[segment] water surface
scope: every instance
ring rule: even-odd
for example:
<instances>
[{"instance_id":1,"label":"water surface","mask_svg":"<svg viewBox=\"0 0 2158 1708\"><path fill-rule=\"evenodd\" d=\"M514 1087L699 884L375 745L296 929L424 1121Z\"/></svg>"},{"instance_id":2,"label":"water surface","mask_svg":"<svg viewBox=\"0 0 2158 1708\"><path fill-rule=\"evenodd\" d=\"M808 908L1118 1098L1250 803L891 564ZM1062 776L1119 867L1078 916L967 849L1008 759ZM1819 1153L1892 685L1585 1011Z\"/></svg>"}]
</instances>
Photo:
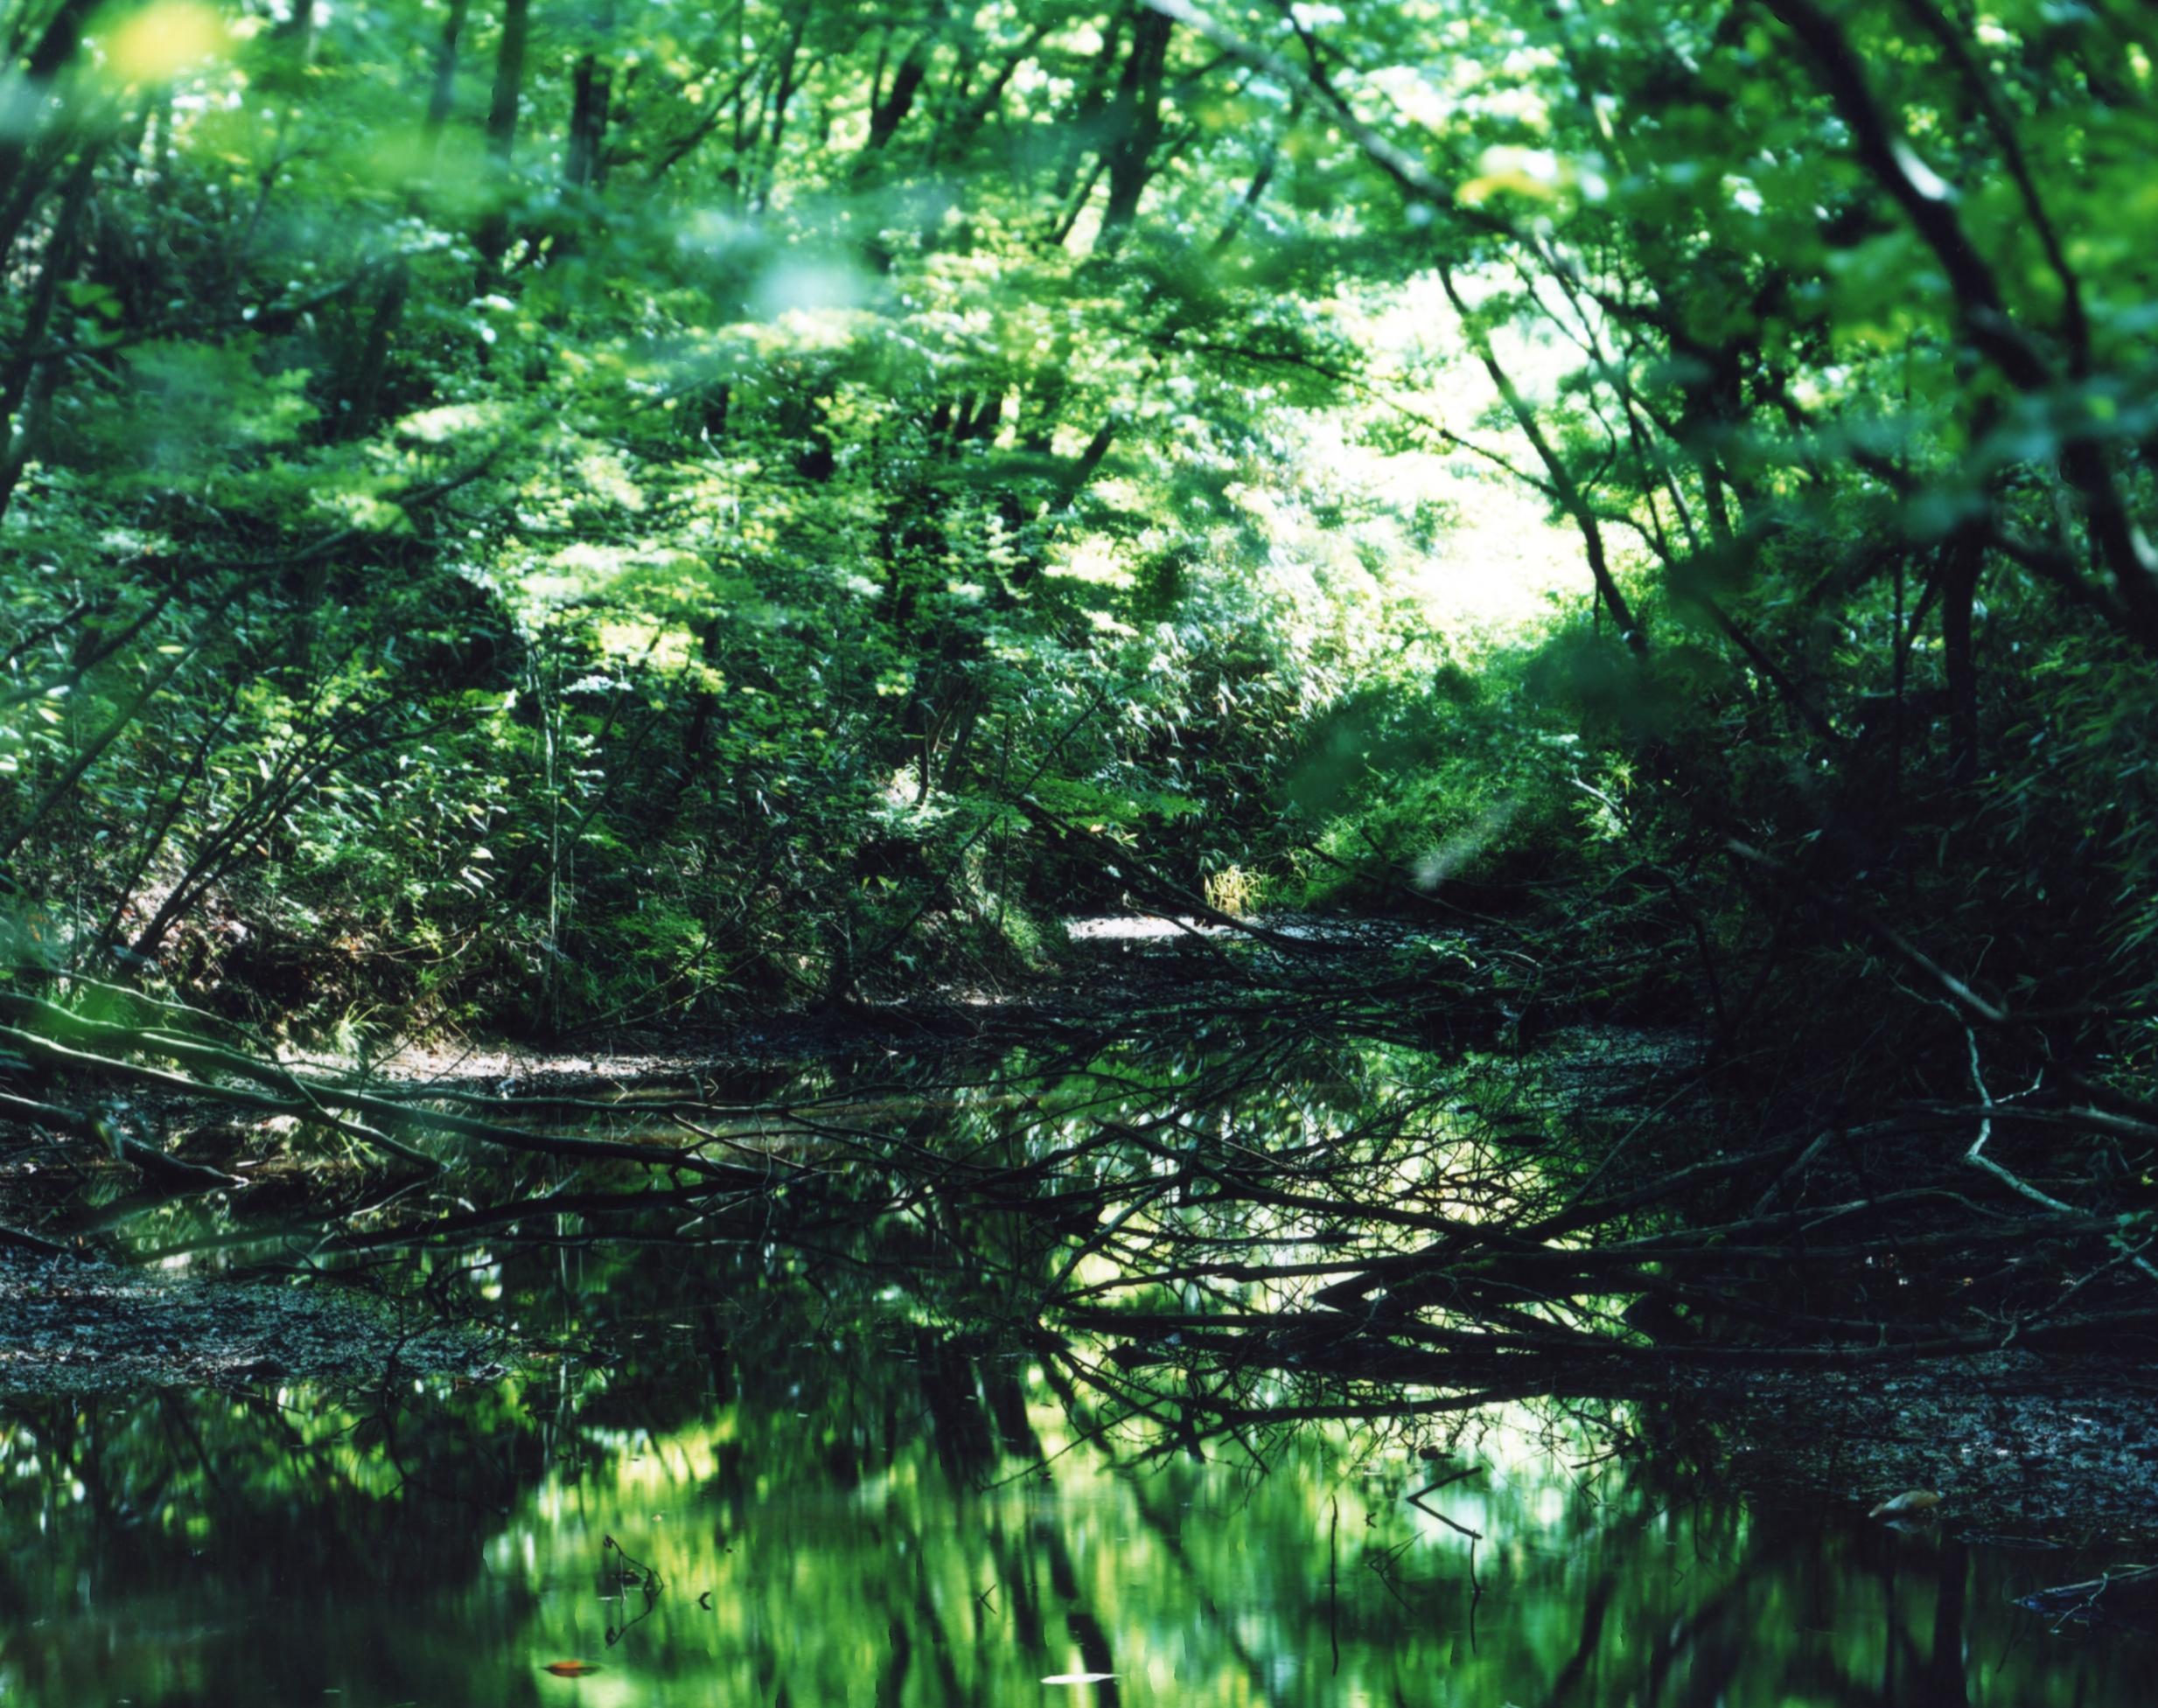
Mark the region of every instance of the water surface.
<instances>
[{"instance_id":1,"label":"water surface","mask_svg":"<svg viewBox=\"0 0 2158 1708\"><path fill-rule=\"evenodd\" d=\"M1393 1181L1450 1168L1460 1110L1498 1095L1386 1051L1323 1062L1210 1046L1179 1063L1142 1051L1086 1068L956 1075L923 1096L890 1059L825 1074L811 1125L741 1117L728 1142L887 1190L859 1135L897 1133L916 1154L1019 1160L1078 1142L1043 1215L906 1193L857 1222L765 1203L594 1227L558 1211L494 1224L495 1241L316 1254L407 1310L452 1308L542 1346L535 1364L500 1381L445 1381L389 1366L371 1384L0 1403L0 1704L37 1708L200 1705L555 1705L1454 1704L2144 1704L2158 1651L2143 1637L2048 1628L2015 1599L2103 1565L2062 1550L1954 1542L1952 1528L1868 1525L1854 1488L1796 1507L1747 1506L1719 1485L1715 1424L1656 1404L1545 1400L1451 1416L1400 1411L1301 1422L1279 1372L1205 1376L1279 1407L1266 1419L1200 1432L1175 1406L1179 1370L1147 1349L1137 1412L1075 1376L1101 1348L1048 1343L1019 1304L1041 1277L1104 1275L1168 1230L1213 1239L1232 1212L1200 1194L1149 1196L1121 1248L1071 1210L1072 1179L1100 1176L1136 1122L1291 1159L1348 1143L1388 1111ZM178 1205L124 1224L166 1265L290 1258L292 1235L234 1244L239 1206ZM1226 1059L1236 1070L1210 1102L1180 1090ZM618 1135L657 1120L648 1098L602 1128ZM1479 1164L1498 1190L1518 1161Z\"/></svg>"}]
</instances>

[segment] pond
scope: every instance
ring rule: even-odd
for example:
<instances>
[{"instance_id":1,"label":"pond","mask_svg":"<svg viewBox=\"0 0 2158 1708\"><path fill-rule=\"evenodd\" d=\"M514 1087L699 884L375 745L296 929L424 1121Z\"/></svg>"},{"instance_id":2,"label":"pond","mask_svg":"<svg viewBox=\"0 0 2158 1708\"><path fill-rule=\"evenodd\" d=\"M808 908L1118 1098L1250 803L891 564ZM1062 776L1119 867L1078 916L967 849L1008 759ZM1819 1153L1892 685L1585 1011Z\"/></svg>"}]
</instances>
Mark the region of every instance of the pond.
<instances>
[{"instance_id":1,"label":"pond","mask_svg":"<svg viewBox=\"0 0 2158 1708\"><path fill-rule=\"evenodd\" d=\"M1175 1292L1130 1266L1259 1238L1286 1273L1341 1235L1282 1199L1297 1159L1386 1133L1382 1166L1407 1203L1421 1157L1495 1195L1534 1169L1526 1123L1550 1090L1516 1063L1463 1071L1392 1045L1303 1053L1310 1032L1229 1048L1198 1026L1177 1054L1149 1042L1015 1064L874 1058L697 1091L700 1127L810 1196L809 1175L849 1183L803 1210L746 1196L605 1221L561 1207L604 1170L519 1181L543 1202L513 1217L463 1199L457 1236L401 1245L425 1194L380 1198L297 1243L290 1206L256 1227L246 1198L86 1209L164 1272L285 1255L306 1273L364 1284L432 1333L445 1315L499 1344L513 1374L430 1371L392 1353L369 1378L329 1384L262 1370L221 1388L15 1396L0 1403L0 1705L244 1705L1074 1704L2141 1704L2158 1652L2145 1636L2042 1620L2016 1598L2083 1574L2084 1558L2035 1543L1962 1541L1952 1523L1868 1523L1855 1488L1792 1503L1740 1499L1721 1479L1715 1428L1668 1397L1451 1398L1421 1384L1353 1382L1263 1335L1179 1365L1171 1333L1136 1342L1046 1321L1022 1296L1030 1275L1099 1300ZM1267 1193L1230 1204L1163 1167L1161 1142L1120 1151L1142 1127L1187 1154L1203 1132L1275 1158ZM925 1155L995 1159L995 1199L891 1182L857 1147L874 1131ZM646 1084L601 1116L562 1099L557 1121L616 1139L665 1126L684 1094ZM1014 1168L1046 1148L1142 1208L1072 1217L1075 1167L1023 1177L1043 1201L1023 1215ZM1459 1150L1465 1108L1514 1124L1504 1152ZM1610 1051L1606 1099L1623 1111L1652 1053ZM1183 1301L1245 1309L1275 1281L1270 1272ZM1359 1202L1386 1204L1375 1179L1350 1175Z\"/></svg>"}]
</instances>

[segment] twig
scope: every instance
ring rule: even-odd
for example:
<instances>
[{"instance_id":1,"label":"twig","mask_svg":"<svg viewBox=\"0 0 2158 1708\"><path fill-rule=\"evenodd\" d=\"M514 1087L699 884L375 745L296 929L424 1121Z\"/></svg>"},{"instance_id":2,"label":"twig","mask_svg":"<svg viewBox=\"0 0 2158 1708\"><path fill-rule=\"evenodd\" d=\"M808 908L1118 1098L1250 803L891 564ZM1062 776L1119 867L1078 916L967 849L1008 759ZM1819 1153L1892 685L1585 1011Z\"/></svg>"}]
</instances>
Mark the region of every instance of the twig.
<instances>
[{"instance_id":1,"label":"twig","mask_svg":"<svg viewBox=\"0 0 2158 1708\"><path fill-rule=\"evenodd\" d=\"M1981 1153L1991 1137L1994 1102L1983 1079L1975 1032L1966 1027L1971 1076L1984 1110L1976 1136L1962 1161L1992 1175L2015 1192L2058 1215L2075 1217L2085 1213L2041 1191ZM2141 1256L2129 1254L2127 1261L2151 1279L2158 1280L2158 1267Z\"/></svg>"}]
</instances>

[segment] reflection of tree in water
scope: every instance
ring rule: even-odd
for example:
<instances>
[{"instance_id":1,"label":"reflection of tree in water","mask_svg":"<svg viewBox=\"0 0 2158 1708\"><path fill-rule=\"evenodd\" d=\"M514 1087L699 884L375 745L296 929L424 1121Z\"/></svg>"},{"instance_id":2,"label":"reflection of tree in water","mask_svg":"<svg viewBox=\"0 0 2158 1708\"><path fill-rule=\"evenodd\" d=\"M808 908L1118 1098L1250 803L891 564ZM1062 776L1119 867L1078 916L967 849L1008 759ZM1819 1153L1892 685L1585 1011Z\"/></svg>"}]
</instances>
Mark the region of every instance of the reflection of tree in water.
<instances>
[{"instance_id":1,"label":"reflection of tree in water","mask_svg":"<svg viewBox=\"0 0 2158 1708\"><path fill-rule=\"evenodd\" d=\"M673 1254L713 1344L758 1344L766 1317L826 1341L895 1320L1016 1340L1128 1415L1198 1438L1327 1416L1384 1421L1548 1391L1654 1392L1677 1371L1792 1368L2067 1342L2141 1322L2128 1270L2108 1260L2113 1223L2028 1200L1973 1207L1961 1155L1896 1150L1890 1191L1880 1133L1779 1132L1717 1100L1712 1074L1631 1041L1589 1038L1529 1056L1428 1047L1448 1014L1376 963L1352 977L1302 979L1205 1014L1176 1007L1098 1029L1044 1025L1002 1053L876 1056L725 1087L685 1076L611 1094L500 1098L452 1087L369 1092L370 1105L510 1148L516 1161L353 1196L330 1216L248 1226L224 1206L171 1214L144 1234L144 1258L227 1254L299 1269L328 1264L409 1293L420 1254L427 1302L449 1311L477 1305L471 1274L549 1252L561 1260L640 1248ZM611 1328L575 1282L555 1307L610 1362L626 1356L633 1328ZM1704 1157L1693 1135L1744 1119L1757 1136ZM1476 1023L1490 1004L1468 993L1455 1035L1487 1047L1505 1040Z\"/></svg>"},{"instance_id":2,"label":"reflection of tree in water","mask_svg":"<svg viewBox=\"0 0 2158 1708\"><path fill-rule=\"evenodd\" d=\"M1958 1700L1977 1567L1959 1554L1833 1528L1757 1520L1699 1498L1719 1445L1674 1370L1810 1355L1812 1328L1701 1303L1744 1300L1770 1248L1725 1243L1715 1283L1687 1227L1719 1202L1765 1242L1777 1224L1751 1154L1683 1178L1605 1140L1673 1089L1660 1063L1603 1073L1599 1119L1541 1066L1433 1056L1309 1025L960 1062L836 1066L782 1096L553 1112L615 1141L658 1120L694 1122L756 1185L538 1163L491 1201L451 1208L423 1189L307 1234L315 1256L406 1300L508 1322L550 1351L499 1385L424 1384L396 1371L354 1392L18 1405L10 1414L15 1491L4 1515L17 1605L55 1607L73 1578L194 1617L275 1607L292 1583L353 1608L348 1642L315 1657L281 1638L221 1658L275 1693L363 1671L395 1702L491 1656L560 1648L563 1581L597 1582L607 1537L657 1572L665 1592L576 1628L593 1651L776 1702L869 1689L885 1702L995 1702L1047 1675L1165 1667L1261 1700L1328 1700L1332 1653L1375 1694L1416 1700L1434 1676L1483 1668L1512 1700L1694 1700L1804 1690L1844 1700ZM1498 1458L1489 1407L1550 1395L1543 1426L1583 1466ZM275 1258L289 1230L165 1220L156 1237ZM38 1701L80 1684L61 1646L13 1660ZM1644 1297L1672 1305L1666 1343L1652 1348L1624 1307ZM1435 1494L1428 1522L1407 1498L1434 1481L1434 1462L1490 1472ZM410 1638L384 1645L370 1622L388 1607L424 1608ZM1822 1294L1840 1286L1833 1258L1799 1279Z\"/></svg>"},{"instance_id":3,"label":"reflection of tree in water","mask_svg":"<svg viewBox=\"0 0 2158 1708\"><path fill-rule=\"evenodd\" d=\"M64 1615L78 1580L133 1619L192 1632L239 1700L305 1681L352 1691L356 1656L383 1692L485 1683L474 1666L553 1658L564 1606L593 1607L583 1641L607 1665L760 1691L758 1700L819 1701L851 1656L869 1665L853 1700L995 1704L1020 1680L1077 1670L1141 1677L1166 1654L1198 1701L1218 1687L1267 1701L1325 1701L1348 1684L1415 1701L1441 1677L1526 1702L1702 1702L1798 1696L1847 1702L1954 1702L1974 1638L1998 1651L2001 1631L1971 1628L1969 1610L2003 1600L1964 1550L1810 1519L1777 1523L1701 1498L1686 1467L1606 1453L1610 1407L1547 1408L1536 1427L1561 1453L1545 1454L1519 1425L1481 1418L1459 1445L1488 1474L1463 1486L1457 1513L1485 1533L1477 1601L1460 1543L1407 1504L1431 1467L1369 1429L1272 1430L1256 1459L1219 1437L1204 1462L1078 1389L1069 1412L1033 1366L990 1339L905 1326L835 1354L830 1340L740 1339L730 1355L731 1398L715 1398L695 1318L674 1316L698 1278L646 1256L611 1272L597 1297L642 1295L675 1330L634 1342L618 1369L548 1382L278 1405L213 1395L10 1411L11 1498L5 1509L12 1605ZM31 1702L63 1701L85 1681L52 1640L13 1642L6 1658ZM306 1583L308 1642L330 1603L354 1622L306 1673L297 1644L261 1628ZM611 1536L665 1586L649 1605L611 1581ZM191 1700L144 1678L137 1701Z\"/></svg>"}]
</instances>

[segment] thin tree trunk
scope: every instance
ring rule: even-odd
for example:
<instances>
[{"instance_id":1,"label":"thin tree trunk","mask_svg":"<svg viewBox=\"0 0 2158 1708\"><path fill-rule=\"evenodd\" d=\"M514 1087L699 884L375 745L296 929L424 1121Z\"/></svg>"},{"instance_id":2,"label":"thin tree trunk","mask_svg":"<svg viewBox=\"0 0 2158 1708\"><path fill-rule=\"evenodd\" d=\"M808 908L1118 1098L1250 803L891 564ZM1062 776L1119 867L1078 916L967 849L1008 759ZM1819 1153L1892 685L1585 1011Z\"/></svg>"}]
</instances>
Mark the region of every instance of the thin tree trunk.
<instances>
[{"instance_id":1,"label":"thin tree trunk","mask_svg":"<svg viewBox=\"0 0 2158 1708\"><path fill-rule=\"evenodd\" d=\"M1161 108L1163 75L1173 25L1170 17L1150 9L1142 9L1134 18L1131 44L1112 107L1108 141L1102 153L1108 179L1108 191L1097 249L1104 254L1113 254L1121 245L1135 220L1141 199L1155 171L1154 156L1163 132Z\"/></svg>"},{"instance_id":2,"label":"thin tree trunk","mask_svg":"<svg viewBox=\"0 0 2158 1708\"><path fill-rule=\"evenodd\" d=\"M506 0L486 129L487 152L493 165L492 205L482 222L476 241L479 260L476 289L481 297L492 294L499 282L500 261L508 247L510 229L508 199L529 32L529 0Z\"/></svg>"},{"instance_id":3,"label":"thin tree trunk","mask_svg":"<svg viewBox=\"0 0 2158 1708\"><path fill-rule=\"evenodd\" d=\"M380 394L391 346L410 292L409 264L402 258L391 264L378 297L350 391L341 432L346 436L360 436L372 429L380 406ZM453 103L457 47L469 11L470 0L451 0L435 59L423 133L423 157L431 175L443 132ZM408 197L409 208L417 198Z\"/></svg>"},{"instance_id":4,"label":"thin tree trunk","mask_svg":"<svg viewBox=\"0 0 2158 1708\"><path fill-rule=\"evenodd\" d=\"M572 190L597 190L604 185L604 152L611 88L611 73L593 52L582 54L573 72L572 104L564 167L564 184Z\"/></svg>"},{"instance_id":5,"label":"thin tree trunk","mask_svg":"<svg viewBox=\"0 0 2158 1708\"><path fill-rule=\"evenodd\" d=\"M71 176L25 314L17 346L0 372L0 520L4 519L31 451L33 436L28 429L34 381L43 364L59 359L41 352L58 293L73 273L80 260L82 228L95 165L94 150L86 144Z\"/></svg>"},{"instance_id":6,"label":"thin tree trunk","mask_svg":"<svg viewBox=\"0 0 2158 1708\"><path fill-rule=\"evenodd\" d=\"M1575 481L1572 471L1545 435L1534 410L1498 360L1488 334L1479 327L1458 290L1450 268L1441 266L1437 275L1477 356L1545 468L1554 499L1580 532L1596 593L1612 616L1628 648L1640 655L1647 651L1647 635L1611 575L1601 526L1591 504Z\"/></svg>"}]
</instances>

